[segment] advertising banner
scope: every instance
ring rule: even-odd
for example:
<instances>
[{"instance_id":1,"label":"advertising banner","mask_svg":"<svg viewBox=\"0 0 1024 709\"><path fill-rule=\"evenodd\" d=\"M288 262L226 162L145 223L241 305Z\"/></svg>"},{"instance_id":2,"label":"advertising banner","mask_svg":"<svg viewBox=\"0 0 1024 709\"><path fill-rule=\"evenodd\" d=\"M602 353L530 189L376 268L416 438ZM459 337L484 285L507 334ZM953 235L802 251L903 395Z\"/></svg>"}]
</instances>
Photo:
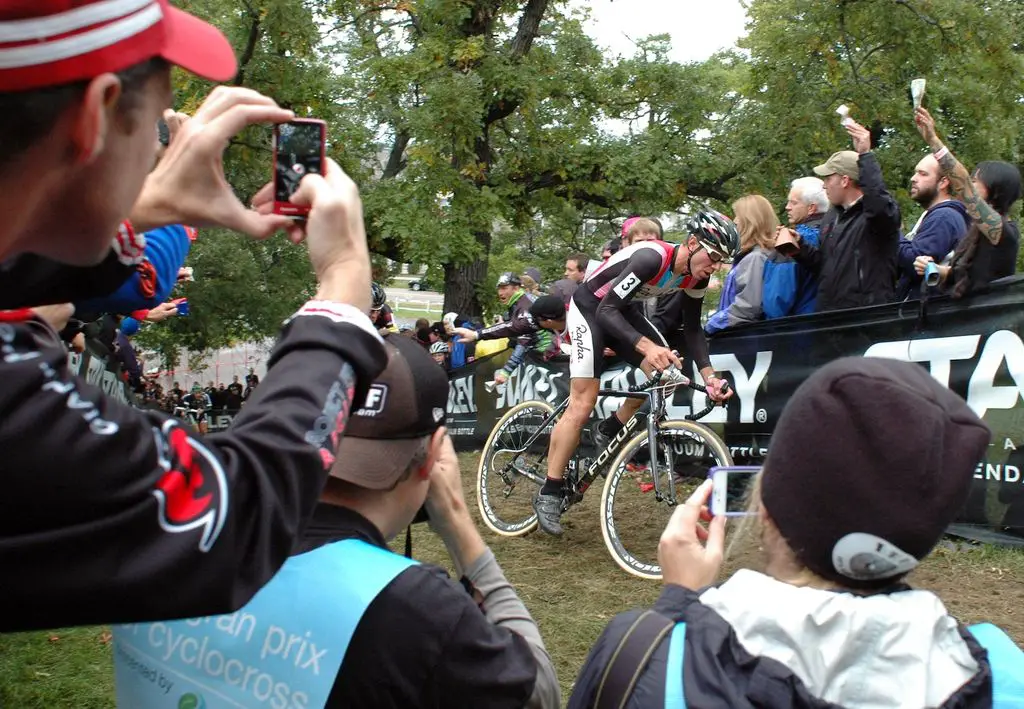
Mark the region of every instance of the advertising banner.
<instances>
[{"instance_id":1,"label":"advertising banner","mask_svg":"<svg viewBox=\"0 0 1024 709\"><path fill-rule=\"evenodd\" d=\"M940 382L960 395L994 432L988 457L976 468L974 487L959 522L974 526L973 536L993 541L1013 542L1006 534L1024 537L1024 278L1014 278L993 287L989 293L957 301L937 297L923 306L916 302L878 306L757 323L721 333L709 342L713 367L732 384L735 394L727 409L717 408L702 421L726 441L737 465L759 465L767 454L774 425L791 393L812 371L842 356L874 356L920 363ZM450 373L449 414L452 437L462 451L482 448L495 421L510 407L524 400L543 399L556 406L568 393L569 379L567 362L533 360L516 370L506 386L488 394L483 386L504 363L507 352L471 363ZM669 416L675 418L703 409L708 404L704 395L680 387L669 404ZM601 388L623 388L636 383L643 375L620 363L607 369L601 379ZM600 399L594 417L604 417L621 405L622 398ZM958 526L956 532L972 532Z\"/></svg>"},{"instance_id":2,"label":"advertising banner","mask_svg":"<svg viewBox=\"0 0 1024 709\"><path fill-rule=\"evenodd\" d=\"M115 358L102 356L92 348L92 343L87 341L86 350L80 354L72 353L69 357L69 368L71 373L82 377L90 384L101 388L105 395L125 403L136 405L136 398L122 377L120 364Z\"/></svg>"}]
</instances>

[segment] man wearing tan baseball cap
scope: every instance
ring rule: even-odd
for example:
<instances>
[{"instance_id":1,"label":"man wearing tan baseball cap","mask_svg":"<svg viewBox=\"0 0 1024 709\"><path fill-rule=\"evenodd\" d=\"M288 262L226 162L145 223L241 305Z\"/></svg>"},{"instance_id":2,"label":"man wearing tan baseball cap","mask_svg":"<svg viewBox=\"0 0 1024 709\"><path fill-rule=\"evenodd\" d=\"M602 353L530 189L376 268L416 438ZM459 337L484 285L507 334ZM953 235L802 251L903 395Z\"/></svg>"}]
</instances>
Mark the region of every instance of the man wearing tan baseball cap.
<instances>
[{"instance_id":1,"label":"man wearing tan baseball cap","mask_svg":"<svg viewBox=\"0 0 1024 709\"><path fill-rule=\"evenodd\" d=\"M255 676L271 675L288 705L343 709L446 707L558 709L560 688L537 627L477 531L463 496L459 463L444 425L449 386L447 377L420 345L406 337L385 335L386 367L353 415L320 501L295 552L279 573L236 617L256 617L261 628L286 628L279 639L268 631L261 643L228 632L207 633L202 653L249 666ZM258 679L247 687L230 672L212 673L160 647L161 637L188 637L191 628L212 626L206 621L189 620L134 628L115 649L119 707L159 707L165 691L137 670L125 654L175 679L175 691L229 698L231 706L264 706ZM392 553L386 545L424 513L447 548L460 582L453 581L443 569Z\"/></svg>"},{"instance_id":2,"label":"man wearing tan baseball cap","mask_svg":"<svg viewBox=\"0 0 1024 709\"><path fill-rule=\"evenodd\" d=\"M814 168L814 173L823 178L825 191L832 207L822 221L818 248L800 241L796 232L787 228L779 229L775 247L808 269L819 280L817 311L824 311L888 303L894 299L901 220L899 207L886 188L877 159L872 151L870 131L851 119L844 126L852 138L854 150L837 151L823 164Z\"/></svg>"},{"instance_id":3,"label":"man wearing tan baseball cap","mask_svg":"<svg viewBox=\"0 0 1024 709\"><path fill-rule=\"evenodd\" d=\"M830 157L824 164L813 168L814 173L823 178L836 174L847 177L855 183L858 183L860 178L859 157L856 152L847 150L834 153Z\"/></svg>"}]
</instances>

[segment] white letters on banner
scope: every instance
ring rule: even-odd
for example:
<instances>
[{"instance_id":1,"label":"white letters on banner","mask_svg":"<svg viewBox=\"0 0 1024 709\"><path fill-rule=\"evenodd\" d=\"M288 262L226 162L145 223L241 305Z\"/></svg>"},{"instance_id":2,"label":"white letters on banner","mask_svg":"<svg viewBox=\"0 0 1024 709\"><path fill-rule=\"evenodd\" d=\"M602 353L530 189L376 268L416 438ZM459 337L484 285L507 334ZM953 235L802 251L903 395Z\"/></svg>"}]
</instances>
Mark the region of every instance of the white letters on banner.
<instances>
[{"instance_id":1,"label":"white letters on banner","mask_svg":"<svg viewBox=\"0 0 1024 709\"><path fill-rule=\"evenodd\" d=\"M999 330L988 337L983 346L977 363L969 380L966 401L979 417L983 417L991 409L1012 409L1017 406L1018 398L1024 394L1024 343L1016 333L1008 330ZM972 359L976 355L981 335L935 338L877 343L868 348L863 356L896 359L902 361L928 363L932 376L944 386L949 387L952 361ZM994 380L1004 363L1014 385L997 385Z\"/></svg>"},{"instance_id":2,"label":"white letters on banner","mask_svg":"<svg viewBox=\"0 0 1024 709\"><path fill-rule=\"evenodd\" d=\"M767 376L774 354L768 350L757 353L753 368L749 372L734 354L717 354L711 356L713 366L718 373L729 372L734 383L735 394L732 401L739 406L739 423L765 423L767 419L766 409L757 407L757 393ZM556 407L560 402L562 395L556 387L556 381L564 376L563 372L527 362L515 370L505 386L497 388L495 408L502 411L524 401L540 399ZM448 413L470 413L476 411L472 381L474 375L450 381ZM624 390L645 380L644 375L637 369L623 365L605 371L601 377L600 389ZM679 418L707 407L708 401L704 394L693 392L690 406L674 402L691 397L677 395L666 405L670 418ZM625 397L599 397L596 410L599 418L607 417L623 405ZM707 423L722 423L726 421L726 409L719 407L701 420ZM695 381L702 381L698 370L693 375Z\"/></svg>"}]
</instances>

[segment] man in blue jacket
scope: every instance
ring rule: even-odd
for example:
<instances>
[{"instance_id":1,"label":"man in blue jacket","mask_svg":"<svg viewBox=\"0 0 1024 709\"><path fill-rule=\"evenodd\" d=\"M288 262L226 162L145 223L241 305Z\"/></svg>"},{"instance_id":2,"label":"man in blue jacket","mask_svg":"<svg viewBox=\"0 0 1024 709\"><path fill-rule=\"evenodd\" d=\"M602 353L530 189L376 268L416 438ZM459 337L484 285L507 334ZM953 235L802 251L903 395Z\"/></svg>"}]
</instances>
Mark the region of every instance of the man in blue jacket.
<instances>
[{"instance_id":1,"label":"man in blue jacket","mask_svg":"<svg viewBox=\"0 0 1024 709\"><path fill-rule=\"evenodd\" d=\"M818 287L817 278L813 273L790 257L777 251L770 255L764 267L763 301L762 305L765 319L772 319L815 312ZM819 249L819 236L822 220L829 208L829 201L822 180L816 177L804 177L793 181L786 205L786 210L790 227L799 235L801 242Z\"/></svg>"},{"instance_id":2,"label":"man in blue jacket","mask_svg":"<svg viewBox=\"0 0 1024 709\"><path fill-rule=\"evenodd\" d=\"M900 239L898 257L900 277L897 289L898 300L919 296L922 277L916 274L913 265L916 258L925 255L930 256L939 264L953 251L968 229L970 221L963 203L951 198L949 180L943 175L937 160L930 153L918 163L910 184L910 197L926 210L911 232Z\"/></svg>"}]
</instances>

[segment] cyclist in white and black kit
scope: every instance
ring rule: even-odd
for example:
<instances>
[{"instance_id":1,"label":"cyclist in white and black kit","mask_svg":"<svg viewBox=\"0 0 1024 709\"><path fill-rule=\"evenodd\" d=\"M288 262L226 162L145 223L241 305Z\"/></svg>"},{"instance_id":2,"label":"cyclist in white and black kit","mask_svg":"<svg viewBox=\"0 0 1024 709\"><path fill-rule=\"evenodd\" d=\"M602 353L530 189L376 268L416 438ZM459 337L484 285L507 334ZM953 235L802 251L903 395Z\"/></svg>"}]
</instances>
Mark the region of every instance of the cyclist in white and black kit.
<instances>
[{"instance_id":1,"label":"cyclist in white and black kit","mask_svg":"<svg viewBox=\"0 0 1024 709\"><path fill-rule=\"evenodd\" d=\"M641 242L616 252L584 280L574 293L567 317L567 328L570 339L570 403L553 430L549 447L547 480L533 503L543 531L559 536L563 473L595 406L603 364L604 347L611 347L620 357L649 374L682 364L655 327L646 319L634 299L645 299L681 290L685 293L684 325L688 350L700 370L711 400L722 401L732 394L722 392L723 381L714 376L700 319L703 296L708 280L720 263L732 260L739 246L739 233L731 220L714 210L701 210L687 224L689 236L682 245L655 240ZM601 437L613 437L638 410L641 400L627 399L615 414L595 427Z\"/></svg>"},{"instance_id":2,"label":"cyclist in white and black kit","mask_svg":"<svg viewBox=\"0 0 1024 709\"><path fill-rule=\"evenodd\" d=\"M183 405L188 409L196 410L196 422L198 431L204 435L208 432L207 414L213 408L211 398L202 388L197 382L193 386L190 394L183 397Z\"/></svg>"}]
</instances>

